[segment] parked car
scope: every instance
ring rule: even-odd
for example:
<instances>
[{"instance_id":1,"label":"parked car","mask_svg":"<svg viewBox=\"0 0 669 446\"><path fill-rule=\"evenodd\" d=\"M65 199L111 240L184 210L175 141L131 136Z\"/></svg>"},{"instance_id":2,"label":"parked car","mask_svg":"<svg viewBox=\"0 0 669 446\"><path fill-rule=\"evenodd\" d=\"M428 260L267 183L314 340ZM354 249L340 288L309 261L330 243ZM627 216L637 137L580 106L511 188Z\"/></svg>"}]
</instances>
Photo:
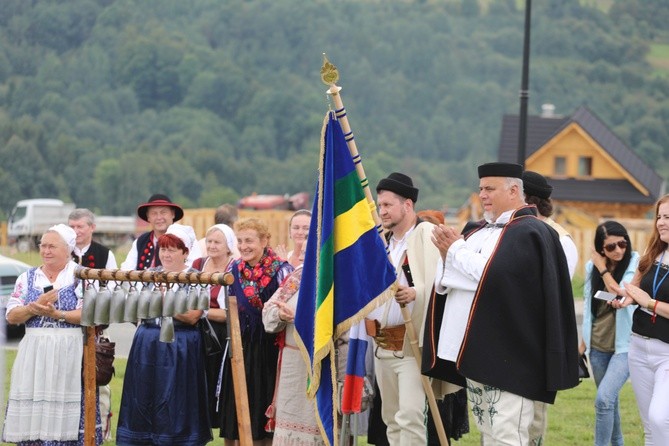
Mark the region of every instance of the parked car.
<instances>
[{"instance_id":1,"label":"parked car","mask_svg":"<svg viewBox=\"0 0 669 446\"><path fill-rule=\"evenodd\" d=\"M14 325L8 324L5 317L7 301L14 288L15 282L20 274L28 270L31 266L23 262L4 256L0 255L0 321L6 329L6 334L7 338L15 338L22 337L25 332L25 325Z\"/></svg>"}]
</instances>

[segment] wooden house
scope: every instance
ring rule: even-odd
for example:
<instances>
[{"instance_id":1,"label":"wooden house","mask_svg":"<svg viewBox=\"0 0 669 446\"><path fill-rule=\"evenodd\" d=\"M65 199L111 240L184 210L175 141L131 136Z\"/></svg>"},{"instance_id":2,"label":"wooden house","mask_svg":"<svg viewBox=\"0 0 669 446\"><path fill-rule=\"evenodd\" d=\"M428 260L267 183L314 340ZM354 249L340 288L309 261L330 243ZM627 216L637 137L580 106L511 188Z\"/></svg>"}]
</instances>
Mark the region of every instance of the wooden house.
<instances>
[{"instance_id":1,"label":"wooden house","mask_svg":"<svg viewBox=\"0 0 669 446\"><path fill-rule=\"evenodd\" d=\"M558 116L552 113L553 106L547 103L541 116L528 116L525 168L539 173L545 176L554 189L551 198L558 212L575 214L579 212L597 221L604 219L643 219L652 215L654 202L665 192L665 180L645 163L603 122L587 107L581 106L570 116ZM519 117L515 115L504 115L502 124L498 155L499 161L517 162Z\"/></svg>"}]
</instances>

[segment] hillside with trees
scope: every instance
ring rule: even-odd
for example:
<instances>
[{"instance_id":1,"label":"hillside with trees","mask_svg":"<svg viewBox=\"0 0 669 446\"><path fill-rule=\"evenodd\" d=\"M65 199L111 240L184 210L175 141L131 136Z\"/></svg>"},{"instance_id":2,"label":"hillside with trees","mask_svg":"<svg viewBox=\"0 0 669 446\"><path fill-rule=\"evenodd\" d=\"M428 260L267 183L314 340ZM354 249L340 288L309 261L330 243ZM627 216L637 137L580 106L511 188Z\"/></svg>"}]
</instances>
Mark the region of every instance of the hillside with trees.
<instances>
[{"instance_id":1,"label":"hillside with trees","mask_svg":"<svg viewBox=\"0 0 669 446\"><path fill-rule=\"evenodd\" d=\"M251 193L291 193L314 190L321 125L329 104L319 74L323 52L339 69L342 94L371 185L395 169L413 175L421 190L419 208L458 207L477 184L475 165L495 159L502 114L518 112L524 13L515 0L329 0L62 0L3 0L0 10L0 209L6 213L18 198L58 197L106 214L129 214L152 193L163 192L187 207L211 207ZM669 175L669 79L667 67L649 62L650 51L669 45L668 0L616 0L606 8L576 0L547 0L533 4L529 113L538 114L543 103L555 104L557 113L567 114L585 103L666 179Z\"/></svg>"}]
</instances>

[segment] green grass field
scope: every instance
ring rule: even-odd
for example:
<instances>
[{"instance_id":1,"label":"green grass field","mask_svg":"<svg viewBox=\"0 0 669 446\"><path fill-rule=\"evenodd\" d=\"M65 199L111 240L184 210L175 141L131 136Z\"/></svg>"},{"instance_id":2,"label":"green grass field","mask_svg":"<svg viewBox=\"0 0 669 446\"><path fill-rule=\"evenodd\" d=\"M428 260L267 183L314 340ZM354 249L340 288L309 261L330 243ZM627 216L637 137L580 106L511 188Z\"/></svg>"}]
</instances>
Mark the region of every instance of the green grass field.
<instances>
[{"instance_id":1,"label":"green grass field","mask_svg":"<svg viewBox=\"0 0 669 446\"><path fill-rule=\"evenodd\" d=\"M594 421L594 406L595 388L593 380L589 379L582 382L578 387L559 393L555 405L549 408L549 427L546 441L547 445L584 445L593 443ZM621 393L621 414L626 446L643 446L643 433L633 393L629 381L624 387ZM126 362L123 358L117 358L115 362L116 374L111 383L113 412L112 423L112 430L115 439L115 431L122 387L122 383L125 372ZM472 432L453 444L460 446L478 446L480 442L478 432L470 417L470 423ZM9 386L9 374L16 352L10 349L4 349L6 370L4 390L5 399ZM223 439L216 438L209 444L216 445L224 445ZM366 445L365 437L359 437L357 445ZM6 400L2 400L2 412L4 418ZM214 431L214 437L218 436L218 431ZM104 444L110 445L115 443L111 441Z\"/></svg>"},{"instance_id":2,"label":"green grass field","mask_svg":"<svg viewBox=\"0 0 669 446\"><path fill-rule=\"evenodd\" d=\"M669 44L663 43L655 43L650 45L650 51L647 58L649 63L654 67L654 73L659 76L664 77L669 76Z\"/></svg>"}]
</instances>

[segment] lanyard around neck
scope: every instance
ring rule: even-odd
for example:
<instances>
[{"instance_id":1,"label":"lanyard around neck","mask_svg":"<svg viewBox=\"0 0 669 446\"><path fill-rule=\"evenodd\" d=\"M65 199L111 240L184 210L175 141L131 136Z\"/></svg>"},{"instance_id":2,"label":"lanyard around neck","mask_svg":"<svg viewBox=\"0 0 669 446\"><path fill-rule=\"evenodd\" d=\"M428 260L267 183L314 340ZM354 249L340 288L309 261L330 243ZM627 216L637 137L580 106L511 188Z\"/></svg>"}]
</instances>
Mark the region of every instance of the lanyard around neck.
<instances>
[{"instance_id":1,"label":"lanyard around neck","mask_svg":"<svg viewBox=\"0 0 669 446\"><path fill-rule=\"evenodd\" d=\"M666 278L669 274L669 270L665 272L658 284L657 278L658 280L658 274L661 267L663 258L664 256L664 252L663 252L659 262L658 263L654 277L653 284L653 299L655 299L661 285Z\"/></svg>"}]
</instances>

